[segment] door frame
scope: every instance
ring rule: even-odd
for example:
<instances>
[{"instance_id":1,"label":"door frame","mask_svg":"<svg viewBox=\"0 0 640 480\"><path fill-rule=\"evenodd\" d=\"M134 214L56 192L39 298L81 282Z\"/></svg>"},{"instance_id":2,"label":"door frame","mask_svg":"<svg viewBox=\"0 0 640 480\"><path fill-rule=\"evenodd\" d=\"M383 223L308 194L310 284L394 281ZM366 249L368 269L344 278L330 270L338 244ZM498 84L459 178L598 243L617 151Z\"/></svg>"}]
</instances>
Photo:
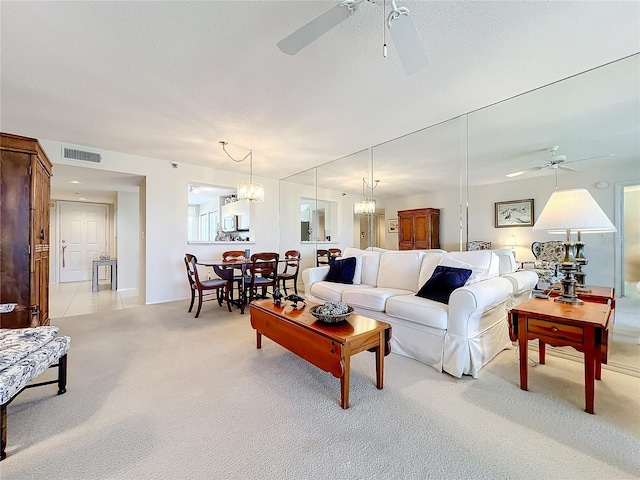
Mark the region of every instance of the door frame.
<instances>
[{"instance_id":1,"label":"door frame","mask_svg":"<svg viewBox=\"0 0 640 480\"><path fill-rule=\"evenodd\" d=\"M624 241L625 237L624 222L624 189L631 186L640 185L640 181L636 180L623 181L615 182L614 218L615 226L618 230L614 244L614 263L615 267L614 278L614 283L618 298L625 295L625 275L624 268L625 254Z\"/></svg>"}]
</instances>

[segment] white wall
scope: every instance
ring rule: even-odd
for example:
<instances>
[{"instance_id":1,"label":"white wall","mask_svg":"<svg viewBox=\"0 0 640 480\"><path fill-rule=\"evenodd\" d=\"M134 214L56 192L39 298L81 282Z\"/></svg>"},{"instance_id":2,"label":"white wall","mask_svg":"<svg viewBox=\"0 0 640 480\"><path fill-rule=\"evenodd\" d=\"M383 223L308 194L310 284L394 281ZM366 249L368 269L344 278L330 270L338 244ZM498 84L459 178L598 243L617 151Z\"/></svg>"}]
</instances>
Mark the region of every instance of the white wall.
<instances>
[{"instance_id":1,"label":"white wall","mask_svg":"<svg viewBox=\"0 0 640 480\"><path fill-rule=\"evenodd\" d=\"M168 161L104 150L100 151L103 159L102 164L96 165L61 158L63 143L52 140L40 139L40 143L53 163L140 175L146 177L144 185L140 187L140 244L140 270L142 274L139 283L140 294L148 304L188 298L189 289L185 276L183 257L186 252L192 253L201 258L218 258L224 250L234 249L241 243L209 244L197 245L187 244L187 197L189 181L232 186L247 178L246 174L241 174L181 163L177 169L173 169ZM265 186L265 202L256 205L255 225L258 239L249 247L254 251L278 251L280 237L278 229L279 193L278 180L256 177L256 181ZM81 145L65 145L80 149L89 148Z\"/></svg>"},{"instance_id":2,"label":"white wall","mask_svg":"<svg viewBox=\"0 0 640 480\"><path fill-rule=\"evenodd\" d=\"M116 257L118 261L118 290L134 290L139 288L139 244L138 240L140 228L139 219L139 194L126 192L117 192L116 216L116 236L117 248Z\"/></svg>"}]
</instances>

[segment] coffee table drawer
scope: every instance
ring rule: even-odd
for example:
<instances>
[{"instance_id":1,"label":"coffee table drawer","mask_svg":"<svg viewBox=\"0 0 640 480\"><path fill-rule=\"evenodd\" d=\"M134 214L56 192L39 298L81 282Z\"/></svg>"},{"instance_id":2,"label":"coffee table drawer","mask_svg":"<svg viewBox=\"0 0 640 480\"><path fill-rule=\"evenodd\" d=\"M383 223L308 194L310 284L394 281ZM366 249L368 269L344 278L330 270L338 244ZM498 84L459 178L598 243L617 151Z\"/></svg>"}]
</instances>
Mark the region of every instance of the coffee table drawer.
<instances>
[{"instance_id":1,"label":"coffee table drawer","mask_svg":"<svg viewBox=\"0 0 640 480\"><path fill-rule=\"evenodd\" d=\"M545 337L561 339L572 342L582 343L584 335L583 328L578 326L562 324L533 318L528 318L528 332Z\"/></svg>"}]
</instances>

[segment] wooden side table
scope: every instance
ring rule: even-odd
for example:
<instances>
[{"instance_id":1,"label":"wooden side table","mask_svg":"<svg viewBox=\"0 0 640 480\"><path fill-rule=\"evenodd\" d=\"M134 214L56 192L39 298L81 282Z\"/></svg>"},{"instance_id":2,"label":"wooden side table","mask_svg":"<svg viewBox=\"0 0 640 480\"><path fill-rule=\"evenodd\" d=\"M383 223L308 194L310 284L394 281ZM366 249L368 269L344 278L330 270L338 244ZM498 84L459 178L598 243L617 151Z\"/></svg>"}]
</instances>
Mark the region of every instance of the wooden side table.
<instances>
[{"instance_id":1,"label":"wooden side table","mask_svg":"<svg viewBox=\"0 0 640 480\"><path fill-rule=\"evenodd\" d=\"M615 290L613 287L591 286L586 285L583 289L576 291L577 296L584 301L587 302L606 304L610 305L612 312L610 317L614 318L615 304ZM603 332L602 347L602 363L607 364L608 362L608 342L609 330L608 328ZM562 287L560 283L552 285L553 286L549 293L551 297L555 297L560 294ZM540 348L544 350L544 344L541 344Z\"/></svg>"},{"instance_id":2,"label":"wooden side table","mask_svg":"<svg viewBox=\"0 0 640 480\"><path fill-rule=\"evenodd\" d=\"M556 302L551 299L530 298L510 311L510 324L519 342L520 354L520 386L522 390L528 390L528 341L537 339L541 341L540 364L545 364L545 353L543 345L547 343L554 346L570 346L583 353L585 357L585 411L594 414L595 379L601 379L602 344L604 335L608 327L612 309L609 304L586 302L582 305L573 305Z\"/></svg>"}]
</instances>

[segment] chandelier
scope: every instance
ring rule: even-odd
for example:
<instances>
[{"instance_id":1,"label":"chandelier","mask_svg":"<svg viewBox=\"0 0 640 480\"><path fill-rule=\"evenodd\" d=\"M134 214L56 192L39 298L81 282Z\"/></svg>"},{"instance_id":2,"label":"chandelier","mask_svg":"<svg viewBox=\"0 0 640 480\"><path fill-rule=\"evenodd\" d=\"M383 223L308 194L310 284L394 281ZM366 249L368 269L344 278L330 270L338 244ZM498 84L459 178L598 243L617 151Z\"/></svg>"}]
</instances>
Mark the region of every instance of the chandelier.
<instances>
[{"instance_id":1,"label":"chandelier","mask_svg":"<svg viewBox=\"0 0 640 480\"><path fill-rule=\"evenodd\" d=\"M237 189L236 196L238 200L248 200L254 202L264 202L264 188L262 184L254 183L253 180L252 150L249 150L249 152L246 156L239 160L234 159L226 150L226 146L229 142L220 141L224 152L234 162L239 163L249 158L250 166L250 177L249 182L239 182L237 185Z\"/></svg>"},{"instance_id":2,"label":"chandelier","mask_svg":"<svg viewBox=\"0 0 640 480\"><path fill-rule=\"evenodd\" d=\"M363 200L359 201L354 204L354 214L359 215L363 215L374 214L376 210L376 201L372 198L367 199L365 196L365 186L372 192L377 186L379 180L375 180L374 184L371 188L367 182L365 178L362 178L363 186Z\"/></svg>"}]
</instances>

